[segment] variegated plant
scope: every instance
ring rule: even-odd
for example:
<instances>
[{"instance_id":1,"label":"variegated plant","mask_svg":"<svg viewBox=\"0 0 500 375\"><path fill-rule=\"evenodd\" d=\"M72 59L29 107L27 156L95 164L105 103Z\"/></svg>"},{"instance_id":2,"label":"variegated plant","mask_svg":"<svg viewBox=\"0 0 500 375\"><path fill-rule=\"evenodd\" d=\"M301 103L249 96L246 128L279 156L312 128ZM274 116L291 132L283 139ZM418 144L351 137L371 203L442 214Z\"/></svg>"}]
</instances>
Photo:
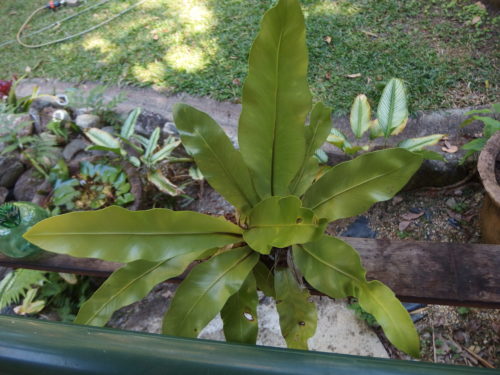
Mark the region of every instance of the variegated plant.
<instances>
[{"instance_id":1,"label":"variegated plant","mask_svg":"<svg viewBox=\"0 0 500 375\"><path fill-rule=\"evenodd\" d=\"M167 178L162 171L161 164L167 162L182 162L191 161L191 159L175 157L171 155L174 150L182 141L171 136L163 141L163 146L159 146L161 128L156 127L149 138L140 135L135 132L136 123L141 112L140 107L130 112L122 127L119 135L112 135L105 131L98 128L92 128L86 129L84 133L93 144L87 149L106 151L112 152L143 172L149 182L153 184L157 189L164 193L174 196L181 194L182 190Z\"/></svg>"},{"instance_id":2,"label":"variegated plant","mask_svg":"<svg viewBox=\"0 0 500 375\"><path fill-rule=\"evenodd\" d=\"M317 312L302 278L315 289L333 298L356 297L363 309L375 317L391 341L400 349L414 356L419 356L419 339L409 315L390 289L379 281L367 281L359 255L349 244L323 233L329 222L359 214L376 202L389 199L403 187L422 162L422 157L404 149L389 149L365 154L351 161L337 165L318 178L318 161L313 155L330 133L330 109L318 102L312 109L312 100L307 81L307 55L304 20L298 0L280 0L264 17L250 54L248 75L243 90L242 111L239 123L239 151L235 148L222 129L206 114L184 104L175 105L174 116L184 146L193 157L209 184L237 208L237 223L193 212L160 209L132 212L116 206L93 212L77 212L51 218L34 226L24 237L48 251L80 257L89 257L124 263L120 270L115 271L78 313L76 324L104 325L116 309L142 299L157 283L182 274L193 261L204 260L194 266L179 287L164 318L163 333L195 338L207 323L221 311L226 339L233 342L255 343L257 335L257 288L276 299L282 333L289 347L306 349L308 340L316 330ZM304 125L311 110L309 125Z\"/></svg>"},{"instance_id":3,"label":"variegated plant","mask_svg":"<svg viewBox=\"0 0 500 375\"><path fill-rule=\"evenodd\" d=\"M372 120L371 115L371 107L366 96L362 93L356 97L351 108L350 117L350 123L351 129L356 139L360 139L369 129L371 139L383 137L387 140L391 136L399 135L406 127L408 121L409 115L407 104L406 88L402 80L394 78L387 83L384 89L377 108L377 118ZM398 143L397 147L403 148L416 153L427 159L440 160L445 159L438 153L425 148L435 145L443 138L444 134L433 134L426 136L406 139ZM354 155L362 151L368 151L371 145L353 145L348 139L345 134L333 127L326 141L337 147L348 155Z\"/></svg>"}]
</instances>

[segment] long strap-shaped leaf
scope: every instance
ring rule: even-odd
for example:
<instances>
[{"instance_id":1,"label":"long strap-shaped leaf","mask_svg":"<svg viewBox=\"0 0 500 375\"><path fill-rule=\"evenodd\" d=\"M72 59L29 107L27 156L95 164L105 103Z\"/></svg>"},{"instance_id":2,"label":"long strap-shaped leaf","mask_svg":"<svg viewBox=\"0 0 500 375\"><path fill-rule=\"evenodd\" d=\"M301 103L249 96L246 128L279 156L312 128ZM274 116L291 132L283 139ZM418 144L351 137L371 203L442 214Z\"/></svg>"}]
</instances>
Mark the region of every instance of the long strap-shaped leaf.
<instances>
[{"instance_id":1,"label":"long strap-shaped leaf","mask_svg":"<svg viewBox=\"0 0 500 375\"><path fill-rule=\"evenodd\" d=\"M140 115L142 111L141 108L137 108L132 111L129 114L126 120L122 126L120 133L121 137L128 140L131 138L135 131L135 127L137 122L137 120Z\"/></svg>"},{"instance_id":2,"label":"long strap-shaped leaf","mask_svg":"<svg viewBox=\"0 0 500 375\"><path fill-rule=\"evenodd\" d=\"M81 324L99 326L103 326L107 323L114 311L144 298L156 284L179 275L185 270L190 263L197 259L207 251L201 250L172 258L164 261L156 262L150 262L141 260L135 261L125 265L113 273L83 305L79 311L74 323Z\"/></svg>"},{"instance_id":3,"label":"long strap-shaped leaf","mask_svg":"<svg viewBox=\"0 0 500 375\"><path fill-rule=\"evenodd\" d=\"M337 165L327 172L306 191L303 200L303 205L312 209L318 217L327 218L331 221L356 215L366 210L374 203L392 198L408 181L421 165L422 158L418 155L403 149L388 149L365 154L354 159Z\"/></svg>"},{"instance_id":4,"label":"long strap-shaped leaf","mask_svg":"<svg viewBox=\"0 0 500 375\"><path fill-rule=\"evenodd\" d=\"M103 260L127 263L136 260L160 261L189 252L223 246L241 241L241 228L223 219L188 211L174 211L166 209L153 209L145 211L132 211L116 206L112 206L99 211L75 212L50 218L36 224L24 235L27 240L48 251L79 257L98 258Z\"/></svg>"},{"instance_id":5,"label":"long strap-shaped leaf","mask_svg":"<svg viewBox=\"0 0 500 375\"><path fill-rule=\"evenodd\" d=\"M398 144L398 147L404 148L410 151L419 151L426 147L432 146L438 143L444 136L444 134L435 134L416 138L410 138L403 141Z\"/></svg>"},{"instance_id":6,"label":"long strap-shaped leaf","mask_svg":"<svg viewBox=\"0 0 500 375\"><path fill-rule=\"evenodd\" d=\"M308 350L307 340L314 335L317 325L317 312L315 304L309 301L310 295L306 289L300 287L289 268L278 268L275 273L275 283L277 310L279 315L281 331L289 348Z\"/></svg>"},{"instance_id":7,"label":"long strap-shaped leaf","mask_svg":"<svg viewBox=\"0 0 500 375\"><path fill-rule=\"evenodd\" d=\"M323 103L319 102L314 107L311 113L310 125L305 128L306 145L306 149L302 163L299 171L292 182L290 188L290 193L299 196L303 194L312 183L319 168L318 164L315 158L311 159L317 149L319 149L326 140L330 132L332 126L331 121L331 108L327 107Z\"/></svg>"},{"instance_id":8,"label":"long strap-shaped leaf","mask_svg":"<svg viewBox=\"0 0 500 375\"><path fill-rule=\"evenodd\" d=\"M269 254L272 247L278 247L283 248L293 244L310 242L320 237L326 228L327 221L318 219L310 209L302 208L300 199L295 196L282 197L274 196L264 200L254 207L250 214L249 219L248 229L244 231L243 238L252 249L264 254Z\"/></svg>"},{"instance_id":9,"label":"long strap-shaped leaf","mask_svg":"<svg viewBox=\"0 0 500 375\"><path fill-rule=\"evenodd\" d=\"M343 298L347 296L357 297L362 308L374 316L382 327L389 340L398 348L415 357L419 357L419 337L408 313L390 289L379 281L367 281L365 277L366 273L361 264L361 260L357 252L348 244L336 238L324 236L321 240L307 244L293 246L293 255L295 263L309 284L319 291L333 298Z\"/></svg>"},{"instance_id":10,"label":"long strap-shaped leaf","mask_svg":"<svg viewBox=\"0 0 500 375\"><path fill-rule=\"evenodd\" d=\"M241 287L240 290L229 298L221 311L221 317L223 321L223 328L225 337L227 341L232 342L255 344L257 339L258 331L258 321L257 312L258 298L256 286L255 275L251 272Z\"/></svg>"},{"instance_id":11,"label":"long strap-shaped leaf","mask_svg":"<svg viewBox=\"0 0 500 375\"><path fill-rule=\"evenodd\" d=\"M183 104L175 104L174 109L174 118L182 139L184 146L193 157L204 176L213 188L223 195L227 200L242 211L246 211L259 201L252 183L248 169L243 160L240 152L235 149L227 136L217 123L208 115L190 106Z\"/></svg>"},{"instance_id":12,"label":"long strap-shaped leaf","mask_svg":"<svg viewBox=\"0 0 500 375\"><path fill-rule=\"evenodd\" d=\"M204 263L197 265L180 285L164 318L163 325L163 333L168 334L187 337L196 337L200 332L221 310L230 296L238 291L258 260L258 254L252 251L247 247L242 247L221 254Z\"/></svg>"},{"instance_id":13,"label":"long strap-shaped leaf","mask_svg":"<svg viewBox=\"0 0 500 375\"><path fill-rule=\"evenodd\" d=\"M182 193L182 190L174 184L166 177L163 174L160 169L155 170L151 170L147 172L147 179L161 191L172 196L176 196Z\"/></svg>"},{"instance_id":14,"label":"long strap-shaped leaf","mask_svg":"<svg viewBox=\"0 0 500 375\"><path fill-rule=\"evenodd\" d=\"M257 191L262 198L272 195L287 195L290 183L297 173L304 158L305 147L304 136L304 123L311 106L311 96L307 82L307 70L308 60L306 43L304 18L297 0L280 0L276 6L266 12L261 24L261 29L251 49L249 61L249 72L243 88L241 116L239 122L239 143L242 154L253 175Z\"/></svg>"}]
</instances>

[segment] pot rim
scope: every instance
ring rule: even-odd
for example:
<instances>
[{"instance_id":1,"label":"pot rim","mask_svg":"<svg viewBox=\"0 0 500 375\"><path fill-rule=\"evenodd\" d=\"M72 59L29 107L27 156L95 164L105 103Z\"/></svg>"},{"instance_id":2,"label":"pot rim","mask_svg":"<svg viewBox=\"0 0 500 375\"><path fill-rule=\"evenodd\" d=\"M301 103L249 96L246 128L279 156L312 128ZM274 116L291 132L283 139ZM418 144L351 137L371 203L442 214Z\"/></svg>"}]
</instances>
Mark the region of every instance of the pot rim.
<instances>
[{"instance_id":1,"label":"pot rim","mask_svg":"<svg viewBox=\"0 0 500 375\"><path fill-rule=\"evenodd\" d=\"M486 191L495 204L500 207L500 186L496 179L495 170L495 166L496 160L500 153L500 131L497 131L487 142L479 156L477 167L481 180Z\"/></svg>"}]
</instances>

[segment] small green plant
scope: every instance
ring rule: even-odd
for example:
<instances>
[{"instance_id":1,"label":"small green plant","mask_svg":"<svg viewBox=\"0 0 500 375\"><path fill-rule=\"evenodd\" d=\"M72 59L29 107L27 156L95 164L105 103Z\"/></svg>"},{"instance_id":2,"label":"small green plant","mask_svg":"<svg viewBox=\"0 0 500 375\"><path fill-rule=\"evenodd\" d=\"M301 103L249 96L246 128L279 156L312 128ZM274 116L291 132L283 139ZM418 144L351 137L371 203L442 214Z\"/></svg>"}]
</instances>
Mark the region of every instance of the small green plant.
<instances>
[{"instance_id":1,"label":"small green plant","mask_svg":"<svg viewBox=\"0 0 500 375\"><path fill-rule=\"evenodd\" d=\"M45 310L52 309L57 312L61 321L70 322L74 320L78 308L90 297L92 290L89 278L83 277L79 278L74 275L59 273L38 271L22 269L18 269L10 273L0 281L0 310L12 304L20 304L13 309L15 313L21 315L30 315L37 314Z\"/></svg>"},{"instance_id":2,"label":"small green plant","mask_svg":"<svg viewBox=\"0 0 500 375\"><path fill-rule=\"evenodd\" d=\"M405 231L397 231L397 234L398 238L403 239L409 238L412 235L409 232Z\"/></svg>"},{"instance_id":3,"label":"small green plant","mask_svg":"<svg viewBox=\"0 0 500 375\"><path fill-rule=\"evenodd\" d=\"M469 209L469 205L467 203L463 202L457 202L454 206L453 204L452 210L458 213L462 213L468 210Z\"/></svg>"},{"instance_id":4,"label":"small green plant","mask_svg":"<svg viewBox=\"0 0 500 375\"><path fill-rule=\"evenodd\" d=\"M24 269L18 269L6 275L0 282L0 310L12 304L19 304L24 296L25 296L28 289L32 288L33 285L42 285L46 280L44 272Z\"/></svg>"},{"instance_id":5,"label":"small green plant","mask_svg":"<svg viewBox=\"0 0 500 375\"><path fill-rule=\"evenodd\" d=\"M16 91L17 87L22 80L29 74L27 73L20 78L14 77L12 81L0 81L0 86L4 86L2 91L0 89L0 122L1 124L4 115L9 114L25 113L28 112L30 106L34 99L40 96L38 86L35 86L32 92L32 94L24 97L16 97ZM5 94L5 100L1 97Z\"/></svg>"},{"instance_id":6,"label":"small green plant","mask_svg":"<svg viewBox=\"0 0 500 375\"><path fill-rule=\"evenodd\" d=\"M91 113L99 116L107 123L111 125L118 125L120 121L115 111L117 105L124 101L126 97L121 92L110 100L106 100L105 94L108 87L103 85L98 85L86 92L77 88L70 88L64 91L68 99L69 105L73 108L83 108L88 109Z\"/></svg>"},{"instance_id":7,"label":"small green plant","mask_svg":"<svg viewBox=\"0 0 500 375\"><path fill-rule=\"evenodd\" d=\"M21 122L15 125L4 122L0 119L0 143L4 143L4 147L0 153L0 155L4 155L16 151L20 152L43 177L48 178L48 170L56 163L58 154L55 136L47 133L43 133L39 135L22 135L22 129L32 125L28 122Z\"/></svg>"},{"instance_id":8,"label":"small green plant","mask_svg":"<svg viewBox=\"0 0 500 375\"><path fill-rule=\"evenodd\" d=\"M161 191L172 196L177 196L183 191L174 184L162 173L161 166L162 162L180 162L193 161L189 158L179 158L171 155L173 151L182 141L169 136L159 148L160 130L159 126L155 129L149 139L140 135L135 133L135 127L137 119L141 112L140 107L131 112L122 127L119 135L114 136L98 128L91 128L85 131L86 136L95 144L90 149L111 151L137 168L141 168L149 181Z\"/></svg>"},{"instance_id":9,"label":"small green plant","mask_svg":"<svg viewBox=\"0 0 500 375\"><path fill-rule=\"evenodd\" d=\"M370 130L370 138L384 137L386 141L391 136L399 135L405 128L408 121L408 113L406 91L403 81L393 78L388 82L383 91L377 110L377 119L372 120L371 115L371 109L368 99L365 95L361 94L356 97L351 108L350 117L350 123L352 131L356 139L360 139L366 131ZM397 146L419 154L428 159L444 160L440 154L432 151L427 150L424 148L434 145L443 138L444 134L435 134L427 136L415 138L410 138L400 142ZM367 151L372 147L369 145L362 145L364 146L353 145L341 131L333 127L327 141L341 150L348 155L354 155L361 151Z\"/></svg>"},{"instance_id":10,"label":"small green plant","mask_svg":"<svg viewBox=\"0 0 500 375\"><path fill-rule=\"evenodd\" d=\"M469 142L462 146L462 149L467 151L461 160L461 163L465 162L468 158L481 151L490 137L498 131L500 131L500 121L499 121L493 117L500 115L500 103L495 103L489 108L469 111L465 115L470 117L462 122L460 126L462 128L469 125L475 121L479 121L483 123L483 132L482 136Z\"/></svg>"},{"instance_id":11,"label":"small green plant","mask_svg":"<svg viewBox=\"0 0 500 375\"><path fill-rule=\"evenodd\" d=\"M57 171L53 171L55 178L51 201L51 205L56 207L52 214L58 214L63 211L98 209L114 204L123 206L134 201L134 195L130 192L131 186L127 179L126 173L120 168L111 166L104 164L95 164L85 161L80 164L80 170L78 174L70 178L67 168L62 161L57 164Z\"/></svg>"},{"instance_id":12,"label":"small green plant","mask_svg":"<svg viewBox=\"0 0 500 375\"><path fill-rule=\"evenodd\" d=\"M457 310L458 314L463 317L467 316L471 311L471 309L470 308L461 306L462 307L458 307Z\"/></svg>"},{"instance_id":13,"label":"small green plant","mask_svg":"<svg viewBox=\"0 0 500 375\"><path fill-rule=\"evenodd\" d=\"M174 118L184 146L193 157L209 184L237 208L235 222L194 212L159 209L131 211L118 207L86 212L75 212L54 217L39 223L24 235L28 240L49 251L80 257L98 258L123 263L81 308L75 322L81 324L104 325L116 309L142 299L157 283L182 274L194 260L201 260L179 286L163 321L163 333L194 338L220 311L226 339L233 342L255 343L258 331L257 289L276 299L282 333L289 348L308 349L308 340L316 332L317 312L303 281L332 298L356 297L360 306L375 317L390 341L398 348L414 356L419 356L419 337L408 313L389 288L379 281L368 281L358 253L347 242L324 234L328 222L360 214L376 202L390 199L403 187L423 162L420 155L398 148L366 153L353 160L335 166L318 178L319 165L314 153L326 140L331 128L331 109L320 103L313 106L307 80L308 63L304 19L298 0L280 0L263 18L260 31L250 52L248 76L244 85L238 135L240 150L236 149L219 125L206 114L184 104L174 106ZM311 110L310 123L305 127L306 118Z\"/></svg>"},{"instance_id":14,"label":"small green plant","mask_svg":"<svg viewBox=\"0 0 500 375\"><path fill-rule=\"evenodd\" d=\"M376 320L374 316L368 313L360 306L358 302L355 302L348 304L348 308L354 311L357 317L362 320L366 322L369 326L374 327L378 327L379 325Z\"/></svg>"}]
</instances>

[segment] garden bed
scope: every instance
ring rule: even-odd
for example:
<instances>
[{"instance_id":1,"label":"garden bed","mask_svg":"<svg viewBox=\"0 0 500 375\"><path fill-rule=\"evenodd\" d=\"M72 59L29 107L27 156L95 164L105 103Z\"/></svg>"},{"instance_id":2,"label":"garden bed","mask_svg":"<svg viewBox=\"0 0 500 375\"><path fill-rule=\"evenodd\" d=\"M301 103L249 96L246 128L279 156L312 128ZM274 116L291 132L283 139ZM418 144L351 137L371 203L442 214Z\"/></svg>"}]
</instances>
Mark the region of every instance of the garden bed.
<instances>
[{"instance_id":1,"label":"garden bed","mask_svg":"<svg viewBox=\"0 0 500 375\"><path fill-rule=\"evenodd\" d=\"M497 246L479 244L477 217L481 189L467 168L458 173L454 169L458 156L445 154L452 164L446 168L454 174L454 179L448 181L453 187L415 189L415 185L391 200L377 204L363 216L337 222L328 232L338 235L370 238L343 238L360 251L370 278L379 279L391 286L399 297L406 301L496 308L500 307L500 296L496 271L500 267ZM480 332L496 332L499 317L498 310L468 310L467 314L456 313L460 310L432 305L423 310L425 317L417 324L423 341L425 359L460 364L485 365L475 357L481 356L487 363L497 366L498 342L494 335L484 335L482 344L478 340ZM190 178L188 162L172 165L164 164L161 171L173 182L184 187L187 196L175 200L161 193L152 184L146 184L138 207L145 209L153 207L171 207L177 209L188 209L233 219L231 206L209 187ZM54 256L36 261L13 261L0 256L0 264L6 265L98 276L106 276L120 265L95 260L73 259L63 256ZM162 129L161 139L175 134L169 113L162 115L145 111L135 130L149 138L157 125ZM76 164L93 156L83 149L91 144L82 136L77 136L62 151L62 155L67 155L69 164ZM234 122L240 108L228 106L216 112L216 116L225 119L227 132L234 138L235 133ZM42 194L41 180L38 186L26 193L26 199L44 202L50 194ZM56 109L48 106L41 111L41 126L45 126ZM413 123L420 123L420 130L427 128L423 122L425 118L446 118L442 115L423 114ZM464 143L468 133L456 133L449 136L453 143ZM395 358L407 358L388 344L388 352ZM326 147L330 160L339 160L337 153ZM438 126L452 127L453 121L438 122ZM95 155L105 156L108 160L114 156L98 150ZM457 332L464 332L465 337L461 340L453 336ZM441 165L430 164L435 173L439 173ZM162 100L161 95L150 92L151 98ZM125 102L121 108L129 108L135 103ZM421 187L421 176L427 173L425 168L417 180ZM459 123L464 116L462 111L455 121ZM204 106L213 106L214 102L206 100ZM471 333L471 327L475 327L478 335ZM15 189L11 189L8 198L15 194ZM114 128L107 126L107 132L112 133ZM433 340L428 339L429 332L433 332ZM451 344L458 341L457 350ZM186 157L180 150L179 157ZM21 90L30 89L27 84ZM451 315L451 323L447 323Z\"/></svg>"}]
</instances>

